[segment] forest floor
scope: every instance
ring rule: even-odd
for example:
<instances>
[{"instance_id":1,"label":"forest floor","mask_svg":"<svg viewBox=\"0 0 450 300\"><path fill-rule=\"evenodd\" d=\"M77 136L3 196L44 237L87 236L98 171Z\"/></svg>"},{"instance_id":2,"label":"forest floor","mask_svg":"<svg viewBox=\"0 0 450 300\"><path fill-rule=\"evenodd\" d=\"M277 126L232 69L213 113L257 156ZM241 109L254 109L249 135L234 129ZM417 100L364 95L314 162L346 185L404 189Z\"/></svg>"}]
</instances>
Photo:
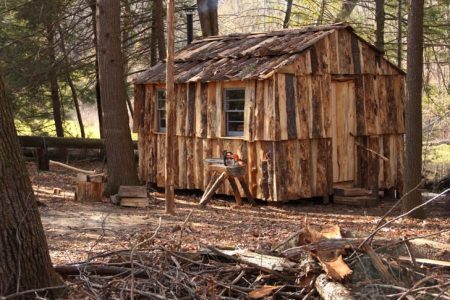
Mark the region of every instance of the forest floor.
<instances>
[{"instance_id":1,"label":"forest floor","mask_svg":"<svg viewBox=\"0 0 450 300\"><path fill-rule=\"evenodd\" d=\"M157 227L161 217L161 226L153 243L168 246L172 243L180 243L180 227L192 210L187 228L182 235L182 250L197 250L201 243L210 245L239 247L250 249L269 249L303 227L306 219L310 225L324 228L329 225L339 225L342 231L358 236L365 235L373 231L379 219L395 202L391 200L383 200L379 206L372 208L357 208L332 204L326 205L307 200L275 206L263 204L256 207L247 206L236 207L231 198L217 196L206 209L199 209L197 205L200 195L196 192L176 194L176 215L172 216L164 214L164 202L161 198L162 194L155 192L149 208L128 208L116 206L109 203L81 203L73 201L77 174L52 165L50 172L37 172L35 163L28 163L28 169L30 173L34 189L39 199L45 206L39 208L47 237L51 256L54 264L64 264L82 261L99 252L130 248L152 235ZM427 220L402 219L381 230L377 236L394 239L429 234L444 230L448 231L428 238L443 242L450 242L450 196L435 201L426 208L428 215ZM99 162L80 162L72 165L82 168L100 170L102 166ZM54 195L54 188L62 189L60 195ZM392 215L398 215L399 211L394 211Z\"/></svg>"}]
</instances>

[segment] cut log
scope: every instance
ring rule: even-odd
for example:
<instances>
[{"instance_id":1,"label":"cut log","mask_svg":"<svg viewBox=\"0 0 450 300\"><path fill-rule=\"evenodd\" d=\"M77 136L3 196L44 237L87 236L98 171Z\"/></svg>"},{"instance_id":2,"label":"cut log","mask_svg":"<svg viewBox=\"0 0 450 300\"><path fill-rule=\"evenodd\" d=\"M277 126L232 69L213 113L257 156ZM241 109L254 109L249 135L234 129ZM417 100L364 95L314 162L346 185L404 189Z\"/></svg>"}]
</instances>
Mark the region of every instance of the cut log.
<instances>
[{"instance_id":1,"label":"cut log","mask_svg":"<svg viewBox=\"0 0 450 300\"><path fill-rule=\"evenodd\" d=\"M132 207L148 207L149 205L149 199L140 197L141 198L131 197L125 197L120 199L120 204L121 206Z\"/></svg>"},{"instance_id":2,"label":"cut log","mask_svg":"<svg viewBox=\"0 0 450 300\"><path fill-rule=\"evenodd\" d=\"M121 186L119 187L119 191L118 193L120 198L147 198L147 187L145 186Z\"/></svg>"},{"instance_id":3,"label":"cut log","mask_svg":"<svg viewBox=\"0 0 450 300\"><path fill-rule=\"evenodd\" d=\"M79 181L77 184L76 188L75 197L75 201L82 202L101 202L102 200L103 183L101 182L87 182Z\"/></svg>"},{"instance_id":4,"label":"cut log","mask_svg":"<svg viewBox=\"0 0 450 300\"><path fill-rule=\"evenodd\" d=\"M325 300L347 300L354 299L350 292L341 284L336 282L330 281L325 274L321 274L316 278L315 282L315 286L320 296Z\"/></svg>"}]
</instances>

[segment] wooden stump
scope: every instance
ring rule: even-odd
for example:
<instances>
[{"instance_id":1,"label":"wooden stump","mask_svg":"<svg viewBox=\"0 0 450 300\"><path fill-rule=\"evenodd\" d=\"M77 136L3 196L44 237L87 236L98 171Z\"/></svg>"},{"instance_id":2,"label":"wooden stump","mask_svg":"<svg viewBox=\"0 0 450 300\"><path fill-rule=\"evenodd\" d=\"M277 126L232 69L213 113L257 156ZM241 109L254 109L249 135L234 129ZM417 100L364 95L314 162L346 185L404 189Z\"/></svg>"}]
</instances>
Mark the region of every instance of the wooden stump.
<instances>
[{"instance_id":1,"label":"wooden stump","mask_svg":"<svg viewBox=\"0 0 450 300\"><path fill-rule=\"evenodd\" d=\"M103 183L101 182L97 182L79 181L77 184L75 195L75 201L82 202L101 202L102 200Z\"/></svg>"}]
</instances>

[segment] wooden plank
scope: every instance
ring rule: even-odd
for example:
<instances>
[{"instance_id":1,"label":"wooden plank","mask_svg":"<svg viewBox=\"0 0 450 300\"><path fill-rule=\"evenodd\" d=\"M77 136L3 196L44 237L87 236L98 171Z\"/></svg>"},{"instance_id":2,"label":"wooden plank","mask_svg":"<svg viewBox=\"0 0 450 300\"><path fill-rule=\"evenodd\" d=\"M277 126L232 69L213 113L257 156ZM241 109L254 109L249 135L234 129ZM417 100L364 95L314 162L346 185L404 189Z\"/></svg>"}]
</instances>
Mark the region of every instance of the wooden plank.
<instances>
[{"instance_id":1,"label":"wooden plank","mask_svg":"<svg viewBox=\"0 0 450 300\"><path fill-rule=\"evenodd\" d=\"M253 125L255 126L254 131L254 140L263 140L264 138L265 111L265 85L264 81L256 81L256 97L255 101L254 120L255 124Z\"/></svg>"},{"instance_id":2,"label":"wooden plank","mask_svg":"<svg viewBox=\"0 0 450 300\"><path fill-rule=\"evenodd\" d=\"M216 114L216 83L214 82L209 82L208 85L207 106L207 137L210 138L215 138L217 133L217 129L218 123L216 119L217 115Z\"/></svg>"},{"instance_id":3,"label":"wooden plank","mask_svg":"<svg viewBox=\"0 0 450 300\"><path fill-rule=\"evenodd\" d=\"M120 198L120 206L131 207L141 207L141 208L145 207L149 207L149 199L147 198L140 198L142 197L136 198L130 197Z\"/></svg>"},{"instance_id":4,"label":"wooden plank","mask_svg":"<svg viewBox=\"0 0 450 300\"><path fill-rule=\"evenodd\" d=\"M247 141L253 141L255 137L255 133L258 122L264 122L262 120L258 121L255 117L255 113L256 91L256 81L252 80L245 83L245 99L244 134L243 138Z\"/></svg>"},{"instance_id":5,"label":"wooden plank","mask_svg":"<svg viewBox=\"0 0 450 300\"><path fill-rule=\"evenodd\" d=\"M140 198L138 197L146 198L147 196L147 187L145 186L120 186L119 189L118 193L119 197L124 198L122 197Z\"/></svg>"},{"instance_id":6,"label":"wooden plank","mask_svg":"<svg viewBox=\"0 0 450 300\"><path fill-rule=\"evenodd\" d=\"M195 100L196 114L195 119L196 129L195 127L197 137L206 138L207 134L207 116L208 94L208 83L197 83Z\"/></svg>"},{"instance_id":7,"label":"wooden plank","mask_svg":"<svg viewBox=\"0 0 450 300\"><path fill-rule=\"evenodd\" d=\"M180 136L185 136L186 132L185 133L186 128L187 98L187 84L179 84L176 86L177 104L176 102L177 108L176 106L177 112L177 117L176 134Z\"/></svg>"},{"instance_id":8,"label":"wooden plank","mask_svg":"<svg viewBox=\"0 0 450 300\"><path fill-rule=\"evenodd\" d=\"M328 196L329 192L328 179L328 154L331 150L328 146L328 139L319 139L317 142L317 166L316 185L315 183L316 189L316 195Z\"/></svg>"},{"instance_id":9,"label":"wooden plank","mask_svg":"<svg viewBox=\"0 0 450 300\"><path fill-rule=\"evenodd\" d=\"M436 260L432 259L420 258L415 258L415 261L420 264L423 264L436 267L441 267L450 268L450 262L448 261ZM399 256L398 260L404 261L411 262L411 258L408 256Z\"/></svg>"},{"instance_id":10,"label":"wooden plank","mask_svg":"<svg viewBox=\"0 0 450 300\"><path fill-rule=\"evenodd\" d=\"M195 185L196 181L195 179L196 175L195 164L195 142L193 138L186 138L186 157L185 155L186 163L186 171L187 177L186 188L189 189L195 189Z\"/></svg>"},{"instance_id":11,"label":"wooden plank","mask_svg":"<svg viewBox=\"0 0 450 300\"><path fill-rule=\"evenodd\" d=\"M275 140L275 136L276 118L275 110L274 83L274 78L272 77L264 81L265 84L264 89L264 108L265 112L264 131L264 140Z\"/></svg>"},{"instance_id":12,"label":"wooden plank","mask_svg":"<svg viewBox=\"0 0 450 300\"><path fill-rule=\"evenodd\" d=\"M322 101L322 97L321 82L322 76L312 76L311 80L312 96L311 100L312 104L312 138L319 138L324 137L323 118Z\"/></svg>"},{"instance_id":13,"label":"wooden plank","mask_svg":"<svg viewBox=\"0 0 450 300\"><path fill-rule=\"evenodd\" d=\"M225 128L224 119L225 117L223 109L223 95L222 82L217 82L216 85L216 119L215 117L216 125L216 137L221 137L225 135Z\"/></svg>"},{"instance_id":14,"label":"wooden plank","mask_svg":"<svg viewBox=\"0 0 450 300\"><path fill-rule=\"evenodd\" d=\"M285 140L288 138L287 119L287 104L286 93L285 74L276 74L276 79L277 81L275 94L276 122L277 125L275 129L275 134L276 140Z\"/></svg>"},{"instance_id":15,"label":"wooden plank","mask_svg":"<svg viewBox=\"0 0 450 300\"><path fill-rule=\"evenodd\" d=\"M339 54L338 39L338 35L337 31L335 31L330 35L328 36L329 40L330 54L329 59L330 69L330 73L333 74L340 74L339 65Z\"/></svg>"},{"instance_id":16,"label":"wooden plank","mask_svg":"<svg viewBox=\"0 0 450 300\"><path fill-rule=\"evenodd\" d=\"M178 171L179 169L178 176L178 185L180 189L186 189L187 187L187 155L186 142L186 138L184 137L178 137Z\"/></svg>"},{"instance_id":17,"label":"wooden plank","mask_svg":"<svg viewBox=\"0 0 450 300\"><path fill-rule=\"evenodd\" d=\"M387 109L388 132L386 133L396 133L397 131L397 102L394 88L395 84L392 80L388 79L386 80L387 96L387 104L388 110Z\"/></svg>"},{"instance_id":18,"label":"wooden plank","mask_svg":"<svg viewBox=\"0 0 450 300\"><path fill-rule=\"evenodd\" d=\"M374 197L370 196L355 196L351 197L341 196L334 195L333 200L334 204L346 205L360 207L373 207L377 205L378 205L379 201Z\"/></svg>"},{"instance_id":19,"label":"wooden plank","mask_svg":"<svg viewBox=\"0 0 450 300\"><path fill-rule=\"evenodd\" d=\"M197 87L195 82L189 82L188 85L188 95L186 111L187 111L186 124L186 136L194 136L195 134L195 126L196 102L196 91Z\"/></svg>"},{"instance_id":20,"label":"wooden plank","mask_svg":"<svg viewBox=\"0 0 450 300\"><path fill-rule=\"evenodd\" d=\"M203 147L203 139L201 138L195 138L195 142L194 140L195 146L195 151L194 156L195 156L194 160L195 166L194 165L195 171L195 188L199 189L203 189L204 185L204 166Z\"/></svg>"},{"instance_id":21,"label":"wooden plank","mask_svg":"<svg viewBox=\"0 0 450 300\"><path fill-rule=\"evenodd\" d=\"M364 110L365 114L364 116L366 135L373 135L377 134L377 126L378 110L377 99L375 96L374 79L374 75L363 75L364 104Z\"/></svg>"},{"instance_id":22,"label":"wooden plank","mask_svg":"<svg viewBox=\"0 0 450 300\"><path fill-rule=\"evenodd\" d=\"M403 76L397 75L398 76L393 76L391 77L394 83L395 96L396 100L396 113L397 111L396 119L397 123L396 124L396 133L405 133L405 121L404 117L405 111L405 81Z\"/></svg>"},{"instance_id":23,"label":"wooden plank","mask_svg":"<svg viewBox=\"0 0 450 300\"><path fill-rule=\"evenodd\" d=\"M199 204L201 207L205 207L206 205L211 199L214 194L218 189L223 182L227 177L226 173L224 171L223 173L219 175L219 176L213 184L212 184L210 189L206 191L205 192L201 199Z\"/></svg>"},{"instance_id":24,"label":"wooden plank","mask_svg":"<svg viewBox=\"0 0 450 300\"><path fill-rule=\"evenodd\" d=\"M236 202L236 203L238 206L242 206L242 199L237 185L234 177L230 177L230 176L227 178L229 182L233 192Z\"/></svg>"},{"instance_id":25,"label":"wooden plank","mask_svg":"<svg viewBox=\"0 0 450 300\"><path fill-rule=\"evenodd\" d=\"M355 78L355 99L356 107L355 105L356 127L356 135L366 135L365 108L364 104L365 94L363 80L362 76L359 76Z\"/></svg>"},{"instance_id":26,"label":"wooden plank","mask_svg":"<svg viewBox=\"0 0 450 300\"><path fill-rule=\"evenodd\" d=\"M297 95L294 84L296 81L296 77L290 74L285 74L285 90L286 104L287 138L290 139L296 139L297 137Z\"/></svg>"},{"instance_id":27,"label":"wooden plank","mask_svg":"<svg viewBox=\"0 0 450 300\"><path fill-rule=\"evenodd\" d=\"M301 140L299 144L300 176L300 196L303 198L309 198L312 196L311 183L311 175L310 177L311 171L311 140Z\"/></svg>"},{"instance_id":28,"label":"wooden plank","mask_svg":"<svg viewBox=\"0 0 450 300\"><path fill-rule=\"evenodd\" d=\"M353 65L354 74L360 74L362 73L361 62L360 50L359 45L359 41L356 35L352 34L351 35L351 50Z\"/></svg>"},{"instance_id":29,"label":"wooden plank","mask_svg":"<svg viewBox=\"0 0 450 300\"><path fill-rule=\"evenodd\" d=\"M310 113L311 109L310 92L310 88L311 80L310 76L297 76L296 80L297 90L297 113L299 117L299 121L297 129L298 137L300 139L307 139L311 137L310 133L311 129L311 123L312 117Z\"/></svg>"}]
</instances>

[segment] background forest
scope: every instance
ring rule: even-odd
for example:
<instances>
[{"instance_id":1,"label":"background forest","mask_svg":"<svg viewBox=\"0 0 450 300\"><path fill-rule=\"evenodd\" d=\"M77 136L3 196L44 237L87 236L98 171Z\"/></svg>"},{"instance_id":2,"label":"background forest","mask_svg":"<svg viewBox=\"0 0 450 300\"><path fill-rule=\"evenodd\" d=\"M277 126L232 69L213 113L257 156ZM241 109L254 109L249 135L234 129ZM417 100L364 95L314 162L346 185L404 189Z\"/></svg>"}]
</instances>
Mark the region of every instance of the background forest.
<instances>
[{"instance_id":1,"label":"background forest","mask_svg":"<svg viewBox=\"0 0 450 300\"><path fill-rule=\"evenodd\" d=\"M7 0L0 3L0 63L4 70L8 94L14 104L17 129L21 135L46 135L88 137L100 137L98 106L101 101L98 83L98 73L95 19L95 0ZM350 23L359 34L384 50L388 59L405 69L406 64L407 34L409 0L379 0L373 1L339 0L218 0L219 35L240 32L257 32L345 21ZM440 177L446 173L450 164L450 146L448 142L450 135L450 0L426 0L424 26L424 65L423 114L424 166L430 177ZM125 70L124 79L128 84L128 109L132 112L133 92L131 83L134 76L165 56L165 0L126 0L121 2L122 51L124 56ZM176 49L183 47L187 41L186 22L188 13L194 15L194 37L202 36L195 0L177 0L176 4Z\"/></svg>"}]
</instances>

